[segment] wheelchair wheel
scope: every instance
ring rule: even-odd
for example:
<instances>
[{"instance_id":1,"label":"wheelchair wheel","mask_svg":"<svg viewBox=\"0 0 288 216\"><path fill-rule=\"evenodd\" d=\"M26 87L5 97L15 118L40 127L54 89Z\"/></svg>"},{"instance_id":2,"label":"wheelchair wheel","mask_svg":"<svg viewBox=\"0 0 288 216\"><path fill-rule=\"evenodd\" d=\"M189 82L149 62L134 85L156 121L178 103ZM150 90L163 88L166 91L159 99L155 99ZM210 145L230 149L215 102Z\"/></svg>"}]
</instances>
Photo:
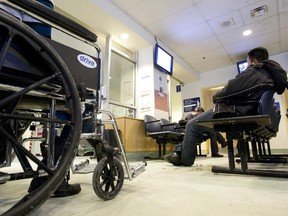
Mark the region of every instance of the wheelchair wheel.
<instances>
[{"instance_id":1,"label":"wheelchair wheel","mask_svg":"<svg viewBox=\"0 0 288 216\"><path fill-rule=\"evenodd\" d=\"M54 49L50 46L46 40L26 25L5 12L0 10L0 136L1 140L0 145L0 168L5 167L5 172L0 172L0 179L4 184L0 186L1 200L6 204L0 208L0 215L26 215L30 214L41 206L55 191L63 180L77 152L79 140L81 132L81 111L78 93L75 83L67 67L61 58ZM45 154L46 159L40 158L27 149L22 141L22 136L29 127L31 122L36 128L41 126L43 131L41 138L43 144L44 141L48 150ZM24 197L13 197L12 188L9 189L9 181L15 180L22 180L23 184L27 186L21 193ZM27 192L32 178L41 177L45 178L45 184L41 184L30 193ZM13 168L9 170L13 165L11 158L14 154L18 158L16 166L22 170L15 173ZM56 131L61 128L69 128L65 132L65 137L62 133L60 137L61 142L56 142ZM56 115L58 111L65 113L68 117L59 119ZM61 151L58 151L60 146L56 145L61 143ZM65 139L61 139L62 134Z\"/></svg>"},{"instance_id":2,"label":"wheelchair wheel","mask_svg":"<svg viewBox=\"0 0 288 216\"><path fill-rule=\"evenodd\" d=\"M106 201L115 198L120 191L123 185L124 179L124 172L123 167L121 163L118 159L114 157L113 160L113 165L111 166L108 162L108 161L107 157L104 158L100 160L100 161L95 168L92 180L93 188L97 196L102 199Z\"/></svg>"}]
</instances>

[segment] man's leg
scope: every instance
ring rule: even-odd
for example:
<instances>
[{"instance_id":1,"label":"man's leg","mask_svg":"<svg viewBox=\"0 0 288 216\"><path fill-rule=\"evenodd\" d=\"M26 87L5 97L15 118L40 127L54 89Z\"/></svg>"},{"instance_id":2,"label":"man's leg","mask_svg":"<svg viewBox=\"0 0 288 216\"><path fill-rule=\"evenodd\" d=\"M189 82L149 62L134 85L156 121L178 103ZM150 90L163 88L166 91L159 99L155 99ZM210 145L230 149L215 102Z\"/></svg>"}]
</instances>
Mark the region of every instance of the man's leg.
<instances>
[{"instance_id":1,"label":"man's leg","mask_svg":"<svg viewBox=\"0 0 288 216\"><path fill-rule=\"evenodd\" d=\"M222 148L224 148L228 146L228 143L227 142L220 132L215 130L215 131L217 138L217 142L221 144Z\"/></svg>"},{"instance_id":2,"label":"man's leg","mask_svg":"<svg viewBox=\"0 0 288 216\"><path fill-rule=\"evenodd\" d=\"M205 132L208 134L208 135L210 139L211 151L211 156L214 157L219 157L224 156L219 154L219 150L217 140L217 135L215 130L214 129L210 129Z\"/></svg>"},{"instance_id":3,"label":"man's leg","mask_svg":"<svg viewBox=\"0 0 288 216\"><path fill-rule=\"evenodd\" d=\"M213 117L213 113L212 109L210 109L189 121L186 126L185 132L184 139L182 143L182 149L180 157L181 157L181 163L184 165L189 166L193 165L196 157L197 151L197 145L203 137L203 133L210 129L206 128L208 127L201 126L197 124L196 123L197 120L205 120L212 119Z\"/></svg>"},{"instance_id":4,"label":"man's leg","mask_svg":"<svg viewBox=\"0 0 288 216\"><path fill-rule=\"evenodd\" d=\"M81 187L80 184L70 184L68 183L69 179L65 178L64 178L62 182L58 188L54 193L55 198L56 197L62 197L69 196L77 194L81 191ZM54 163L57 163L56 162L62 154L63 149L65 145L65 142L71 130L71 128L69 125L65 125L62 130L60 136L55 136L55 159ZM48 177L37 177L32 179L30 186L28 190L29 193L35 190L47 181ZM63 111L56 111L56 115L58 119L65 120L70 119L70 114ZM43 156L43 160L42 160L44 164L47 164L47 151L43 142L41 149L41 151ZM69 172L69 169L66 171Z\"/></svg>"}]
</instances>

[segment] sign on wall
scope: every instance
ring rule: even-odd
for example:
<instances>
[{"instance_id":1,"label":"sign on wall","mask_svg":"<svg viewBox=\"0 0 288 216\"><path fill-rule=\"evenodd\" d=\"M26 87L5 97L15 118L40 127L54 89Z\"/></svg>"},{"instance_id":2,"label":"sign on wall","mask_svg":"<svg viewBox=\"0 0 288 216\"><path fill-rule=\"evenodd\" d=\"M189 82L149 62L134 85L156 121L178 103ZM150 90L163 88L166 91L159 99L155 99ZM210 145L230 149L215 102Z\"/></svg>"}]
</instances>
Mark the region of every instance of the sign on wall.
<instances>
[{"instance_id":1,"label":"sign on wall","mask_svg":"<svg viewBox=\"0 0 288 216\"><path fill-rule=\"evenodd\" d=\"M194 111L194 110L197 106L201 106L200 97L196 97L194 98L184 99L183 102L184 112L190 112Z\"/></svg>"}]
</instances>

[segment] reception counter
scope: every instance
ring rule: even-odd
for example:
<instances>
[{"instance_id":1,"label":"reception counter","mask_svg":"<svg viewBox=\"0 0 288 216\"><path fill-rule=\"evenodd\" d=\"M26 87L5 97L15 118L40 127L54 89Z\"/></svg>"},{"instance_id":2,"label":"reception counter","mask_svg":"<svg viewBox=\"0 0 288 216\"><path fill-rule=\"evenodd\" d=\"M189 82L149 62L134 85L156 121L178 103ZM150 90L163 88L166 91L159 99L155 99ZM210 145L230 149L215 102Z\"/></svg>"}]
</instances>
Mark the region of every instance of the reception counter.
<instances>
[{"instance_id":1,"label":"reception counter","mask_svg":"<svg viewBox=\"0 0 288 216\"><path fill-rule=\"evenodd\" d=\"M155 141L151 138L145 136L144 122L142 119L138 119L127 117L117 117L116 120L118 128L120 131L120 137L124 146L125 150L127 153L138 152L158 152L158 146ZM166 152L170 152L173 150L174 146L173 144L167 144L166 148ZM106 126L107 129L110 126Z\"/></svg>"}]
</instances>

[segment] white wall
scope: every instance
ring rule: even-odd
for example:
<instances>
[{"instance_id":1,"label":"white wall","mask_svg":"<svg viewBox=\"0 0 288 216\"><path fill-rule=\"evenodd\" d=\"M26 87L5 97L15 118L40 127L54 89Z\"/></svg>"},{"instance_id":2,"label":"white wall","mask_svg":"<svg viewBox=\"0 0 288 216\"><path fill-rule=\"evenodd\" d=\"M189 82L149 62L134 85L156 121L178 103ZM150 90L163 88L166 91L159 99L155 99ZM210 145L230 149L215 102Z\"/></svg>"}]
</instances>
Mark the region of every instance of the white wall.
<instances>
[{"instance_id":1,"label":"white wall","mask_svg":"<svg viewBox=\"0 0 288 216\"><path fill-rule=\"evenodd\" d=\"M174 122L178 122L182 117L183 104L182 99L181 92L176 92L176 86L181 84L176 80L174 78L170 77L170 98L171 102L170 103L171 120L169 121ZM182 86L181 87L182 89Z\"/></svg>"},{"instance_id":2,"label":"white wall","mask_svg":"<svg viewBox=\"0 0 288 216\"><path fill-rule=\"evenodd\" d=\"M207 72L200 73L200 77L199 81L189 83L185 84L182 88L182 99L184 99L196 97L200 97L202 102L205 98L201 95L202 89L221 85L226 84L229 80L234 78L238 74L236 64L228 67ZM288 132L287 134L288 127L286 113L286 104L284 100L284 96L275 95L275 101L280 103L281 113L282 116L280 124L279 131L276 138L271 139L271 148L280 149L284 149L282 148L288 149ZM270 59L274 60L281 64L284 70L288 71L288 53L282 53L282 54L271 56Z\"/></svg>"},{"instance_id":3,"label":"white wall","mask_svg":"<svg viewBox=\"0 0 288 216\"><path fill-rule=\"evenodd\" d=\"M146 114L154 116L154 109L155 105L154 100L154 75L153 54L153 48L152 46L138 52L138 62L137 66L136 83L136 102L138 110L137 114L137 118L142 119L143 119Z\"/></svg>"}]
</instances>

